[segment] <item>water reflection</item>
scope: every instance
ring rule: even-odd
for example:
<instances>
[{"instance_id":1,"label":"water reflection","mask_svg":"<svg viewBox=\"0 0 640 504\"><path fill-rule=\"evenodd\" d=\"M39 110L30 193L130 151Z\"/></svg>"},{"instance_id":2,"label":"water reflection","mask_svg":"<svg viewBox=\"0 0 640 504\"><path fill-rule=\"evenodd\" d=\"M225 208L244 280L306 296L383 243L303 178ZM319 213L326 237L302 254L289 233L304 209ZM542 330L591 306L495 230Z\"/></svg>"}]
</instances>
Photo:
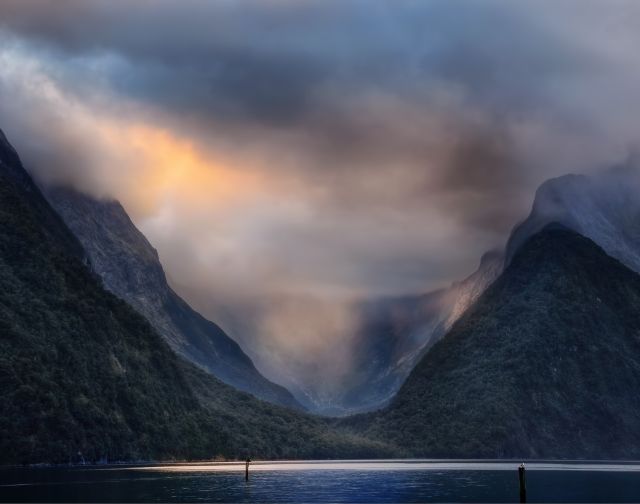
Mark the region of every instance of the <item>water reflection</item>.
<instances>
[{"instance_id":1,"label":"water reflection","mask_svg":"<svg viewBox=\"0 0 640 504\"><path fill-rule=\"evenodd\" d=\"M251 471L298 471L321 470L369 471L483 471L513 471L518 465L520 461L463 461L429 460L415 459L417 460L369 460L325 461L257 461L251 463ZM588 462L530 462L526 464L528 470L563 471L640 471L640 464L630 463ZM156 472L236 472L244 468L244 462L211 462L209 463L193 463L141 466L133 468L134 470Z\"/></svg>"},{"instance_id":2,"label":"water reflection","mask_svg":"<svg viewBox=\"0 0 640 504\"><path fill-rule=\"evenodd\" d=\"M517 461L467 461L404 460L388 461L253 462L250 481L244 482L244 463L204 463L97 468L44 468L0 470L0 501L29 502L278 502L286 503L295 502L512 502L518 499ZM526 465L529 502L637 502L640 498L640 465L619 463L531 462Z\"/></svg>"}]
</instances>

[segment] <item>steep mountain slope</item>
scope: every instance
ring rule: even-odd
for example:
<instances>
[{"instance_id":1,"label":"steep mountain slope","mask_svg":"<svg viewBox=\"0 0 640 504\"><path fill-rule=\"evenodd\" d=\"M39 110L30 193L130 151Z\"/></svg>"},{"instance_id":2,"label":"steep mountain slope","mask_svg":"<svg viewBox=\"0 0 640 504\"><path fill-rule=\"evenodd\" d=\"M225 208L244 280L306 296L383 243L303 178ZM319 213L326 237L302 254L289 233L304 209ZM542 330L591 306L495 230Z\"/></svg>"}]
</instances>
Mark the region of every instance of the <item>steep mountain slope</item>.
<instances>
[{"instance_id":1,"label":"steep mountain slope","mask_svg":"<svg viewBox=\"0 0 640 504\"><path fill-rule=\"evenodd\" d=\"M99 278L87 268L80 244L49 205L23 169L15 152L0 134L0 405L0 464L31 462L60 462L107 459L112 460L227 457L251 455L258 457L364 457L394 455L393 449L354 435L343 435L332 429L330 422L264 402L224 384L177 356L144 318L123 301L104 289Z\"/></svg>"},{"instance_id":2,"label":"steep mountain slope","mask_svg":"<svg viewBox=\"0 0 640 504\"><path fill-rule=\"evenodd\" d=\"M169 286L155 250L134 225L120 204L114 201L100 201L71 189L58 187L45 189L46 196L87 250L93 268L102 278L107 288L142 313L166 339L174 350L233 386L275 403L294 407L299 405L287 390L264 379L236 343L216 325L208 321L188 306ZM342 415L379 408L392 398L425 351L446 332L464 310L499 273L503 257L496 252L484 255L477 271L468 278L445 289L424 295L381 299L363 303L356 308L360 322L351 345L357 350L350 370L331 395L323 385L321 394L313 389L314 383L301 384L299 394L313 411L329 415Z\"/></svg>"},{"instance_id":3,"label":"steep mountain slope","mask_svg":"<svg viewBox=\"0 0 640 504\"><path fill-rule=\"evenodd\" d=\"M105 292L83 264L83 253L79 243L49 206L19 163L18 159L2 135L0 149L0 401L0 462L55 460L65 461L81 450L87 457L134 458L140 456L162 457L183 454L190 445L194 455L214 452L222 443L214 424L205 429L204 414L181 373L176 359L143 319L123 302Z\"/></svg>"},{"instance_id":4,"label":"steep mountain slope","mask_svg":"<svg viewBox=\"0 0 640 504\"><path fill-rule=\"evenodd\" d=\"M29 205L31 214L41 225L40 231L46 235L48 239L54 240L60 244L69 255L74 256L85 262L88 260L80 243L64 224L59 215L51 211L50 205L45 201L36 185L22 166L18 154L8 141L3 131L0 129L0 164L2 168L2 174L5 187L4 191L8 191L14 186L24 203Z\"/></svg>"},{"instance_id":5,"label":"steep mountain slope","mask_svg":"<svg viewBox=\"0 0 640 504\"><path fill-rule=\"evenodd\" d=\"M106 288L125 301L146 317L176 352L213 374L226 383L263 399L285 406L301 408L298 402L285 388L271 382L259 373L251 360L242 350L220 327L201 316L174 292L168 284L156 251L132 222L122 206L117 201L101 201L67 188L45 188L45 195L83 245L88 254L94 271L100 275Z\"/></svg>"},{"instance_id":6,"label":"steep mountain slope","mask_svg":"<svg viewBox=\"0 0 640 504\"><path fill-rule=\"evenodd\" d=\"M379 407L392 398L415 365L420 355L432 339L436 339L444 330L444 324L446 317L446 290L440 290L421 296L411 296L381 299L364 303L359 307L361 323L355 336L353 347L357 349L352 364L352 371L346 377L342 393L337 396L336 403L342 406L342 414L354 411L364 411Z\"/></svg>"},{"instance_id":7,"label":"steep mountain slope","mask_svg":"<svg viewBox=\"0 0 640 504\"><path fill-rule=\"evenodd\" d=\"M537 191L530 215L514 229L507 245L507 262L511 259L522 243L550 222L557 222L591 239L600 246L610 255L618 259L636 272L640 272L640 181L640 169L634 164L630 162L590 176L582 175L567 175L546 181Z\"/></svg>"},{"instance_id":8,"label":"steep mountain slope","mask_svg":"<svg viewBox=\"0 0 640 504\"><path fill-rule=\"evenodd\" d=\"M344 422L359 432L395 443L419 456L484 457L638 458L640 452L640 276L609 256L592 241L564 228L550 226L523 243L502 275L454 325L451 331L432 348L413 371L390 406L377 413L350 419Z\"/></svg>"},{"instance_id":9,"label":"steep mountain slope","mask_svg":"<svg viewBox=\"0 0 640 504\"><path fill-rule=\"evenodd\" d=\"M498 252L489 252L483 256L476 272L460 282L453 283L450 287L422 295L380 299L364 302L357 307L359 323L351 346L356 349L350 371L345 375L340 388L334 395L330 408L325 407L324 413L342 415L371 410L384 406L397 392L411 371L429 349L450 329L453 324L499 275L503 266L503 255Z\"/></svg>"},{"instance_id":10,"label":"steep mountain slope","mask_svg":"<svg viewBox=\"0 0 640 504\"><path fill-rule=\"evenodd\" d=\"M415 365L439 338L443 336L466 310L502 272L505 262L509 263L519 248L533 235L552 222L557 222L591 239L609 254L635 271L640 271L640 171L634 163L630 162L592 175L568 175L546 181L538 188L530 215L512 231L504 255L498 251L485 254L477 271L465 280L453 284L450 288L421 296L381 300L364 305L361 314L362 324L358 332L359 357L353 366L354 371L345 384L346 393L335 401L346 411L362 411L378 407L388 401L399 388Z\"/></svg>"}]
</instances>

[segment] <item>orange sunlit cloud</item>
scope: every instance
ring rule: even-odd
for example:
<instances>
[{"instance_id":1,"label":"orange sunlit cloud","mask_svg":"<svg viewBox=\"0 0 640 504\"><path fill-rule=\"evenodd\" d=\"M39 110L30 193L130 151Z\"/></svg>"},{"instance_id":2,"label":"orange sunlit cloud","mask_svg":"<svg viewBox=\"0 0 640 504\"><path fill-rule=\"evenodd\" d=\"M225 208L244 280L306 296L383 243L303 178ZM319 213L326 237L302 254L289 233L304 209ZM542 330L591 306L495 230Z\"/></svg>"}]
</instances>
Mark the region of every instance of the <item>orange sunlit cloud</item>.
<instances>
[{"instance_id":1,"label":"orange sunlit cloud","mask_svg":"<svg viewBox=\"0 0 640 504\"><path fill-rule=\"evenodd\" d=\"M254 200L261 195L265 195L269 184L265 176L257 170L238 166L230 159L216 159L199 151L190 141L176 137L169 131L144 124L123 125L105 121L98 126L108 150L122 153L124 163L129 164L129 183L120 196L130 204L135 206L136 213L150 214L166 199L178 199L184 204L198 207L215 205L219 206L236 204L249 199Z\"/></svg>"}]
</instances>

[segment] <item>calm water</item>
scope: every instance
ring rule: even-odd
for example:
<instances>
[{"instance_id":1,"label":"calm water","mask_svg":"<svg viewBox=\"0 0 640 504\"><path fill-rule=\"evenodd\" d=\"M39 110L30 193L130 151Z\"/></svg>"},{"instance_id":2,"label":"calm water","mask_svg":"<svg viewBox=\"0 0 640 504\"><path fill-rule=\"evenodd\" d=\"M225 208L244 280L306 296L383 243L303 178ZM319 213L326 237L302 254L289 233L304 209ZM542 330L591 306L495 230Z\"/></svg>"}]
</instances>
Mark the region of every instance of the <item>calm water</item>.
<instances>
[{"instance_id":1,"label":"calm water","mask_svg":"<svg viewBox=\"0 0 640 504\"><path fill-rule=\"evenodd\" d=\"M252 463L249 483L244 482L244 465L235 463L158 465L151 466L8 469L0 469L0 501L27 502L168 502L476 502L512 502L518 499L517 462L394 461L304 462ZM528 502L640 502L640 464L576 463L527 463Z\"/></svg>"}]
</instances>

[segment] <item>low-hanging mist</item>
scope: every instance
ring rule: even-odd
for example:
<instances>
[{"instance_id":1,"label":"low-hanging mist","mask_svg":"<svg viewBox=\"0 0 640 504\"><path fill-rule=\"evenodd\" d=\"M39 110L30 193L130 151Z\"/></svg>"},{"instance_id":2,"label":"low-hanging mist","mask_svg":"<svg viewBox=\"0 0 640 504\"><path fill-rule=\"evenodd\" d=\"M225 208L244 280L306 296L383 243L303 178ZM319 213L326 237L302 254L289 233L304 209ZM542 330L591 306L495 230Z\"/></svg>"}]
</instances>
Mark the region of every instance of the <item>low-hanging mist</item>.
<instances>
[{"instance_id":1,"label":"low-hanging mist","mask_svg":"<svg viewBox=\"0 0 640 504\"><path fill-rule=\"evenodd\" d=\"M383 1L263 2L139 2L6 0L0 6L0 125L14 141L28 169L44 182L69 183L96 196L118 198L157 249L174 286L206 314L221 322L247 349L267 375L280 381L304 374L309 382L329 373L338 380L352 358L348 335L356 322L350 305L360 299L423 292L449 284L473 271L483 251L502 245L512 225L526 215L534 188L550 176L587 171L625 159L638 140L638 115L632 106L640 101L640 66L637 61L639 4L621 0L613 10L605 1L510 2Z\"/></svg>"}]
</instances>

